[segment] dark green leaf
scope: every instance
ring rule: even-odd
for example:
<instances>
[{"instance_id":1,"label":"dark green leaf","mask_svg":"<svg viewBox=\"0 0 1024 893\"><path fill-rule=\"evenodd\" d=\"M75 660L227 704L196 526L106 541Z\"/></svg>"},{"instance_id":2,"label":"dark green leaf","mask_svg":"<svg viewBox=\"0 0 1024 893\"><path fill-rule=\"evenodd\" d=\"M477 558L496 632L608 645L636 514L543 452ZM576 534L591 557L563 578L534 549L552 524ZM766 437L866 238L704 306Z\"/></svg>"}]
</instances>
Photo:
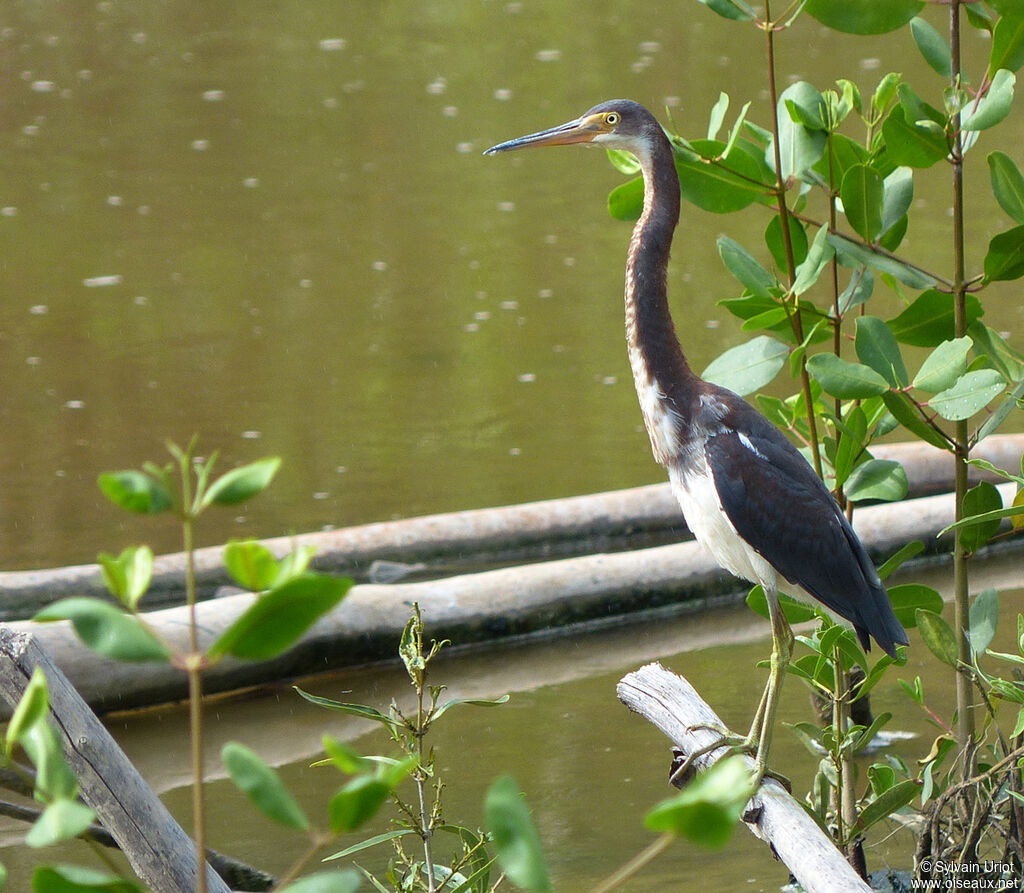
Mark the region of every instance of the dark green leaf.
<instances>
[{"instance_id":1,"label":"dark green leaf","mask_svg":"<svg viewBox=\"0 0 1024 893\"><path fill-rule=\"evenodd\" d=\"M626 221L633 221L639 218L642 212L644 195L644 185L642 177L636 177L614 188L608 195L607 204L609 214L615 219Z\"/></svg>"},{"instance_id":2,"label":"dark green leaf","mask_svg":"<svg viewBox=\"0 0 1024 893\"><path fill-rule=\"evenodd\" d=\"M944 159L948 154L949 148L939 122L931 116L923 120L933 121L933 127L908 118L906 110L902 105L893 108L883 123L882 130L887 155L895 165L904 165L915 168L927 168Z\"/></svg>"},{"instance_id":3,"label":"dark green leaf","mask_svg":"<svg viewBox=\"0 0 1024 893\"><path fill-rule=\"evenodd\" d=\"M980 131L996 125L1006 118L1010 112L1014 93L1015 75L1005 69L1000 69L995 74L987 92L979 101L970 103L961 113L961 126L968 131Z\"/></svg>"},{"instance_id":4,"label":"dark green leaf","mask_svg":"<svg viewBox=\"0 0 1024 893\"><path fill-rule=\"evenodd\" d=\"M757 162L737 143L726 160L718 160L727 147L726 143L714 140L694 140L691 144L701 157L700 161L677 157L676 164L683 198L703 209L715 213L729 213L742 209L767 194L766 188L761 186L762 172Z\"/></svg>"},{"instance_id":5,"label":"dark green leaf","mask_svg":"<svg viewBox=\"0 0 1024 893\"><path fill-rule=\"evenodd\" d=\"M916 346L933 348L944 342L955 338L954 305L952 294L930 289L923 292L902 312L887 323L899 342ZM981 303L973 294L965 297L968 326L983 315Z\"/></svg>"},{"instance_id":6,"label":"dark green leaf","mask_svg":"<svg viewBox=\"0 0 1024 893\"><path fill-rule=\"evenodd\" d=\"M352 585L352 579L310 573L290 580L259 598L219 636L209 649L209 657L218 657L228 654L244 659L265 660L275 656L290 648L310 626L339 603Z\"/></svg>"},{"instance_id":7,"label":"dark green leaf","mask_svg":"<svg viewBox=\"0 0 1024 893\"><path fill-rule=\"evenodd\" d=\"M941 432L923 419L908 396L904 393L890 391L883 395L883 399L888 410L898 422L918 437L933 446L946 450L952 450L951 445Z\"/></svg>"},{"instance_id":8,"label":"dark green leaf","mask_svg":"<svg viewBox=\"0 0 1024 893\"><path fill-rule=\"evenodd\" d=\"M826 130L827 108L823 95L812 85L804 81L798 81L783 93L785 106L792 120L810 130Z\"/></svg>"},{"instance_id":9,"label":"dark green leaf","mask_svg":"<svg viewBox=\"0 0 1024 893\"><path fill-rule=\"evenodd\" d=\"M861 144L842 134L836 133L831 136L827 144L825 155L815 166L815 170L837 191L847 171L857 165L866 164L871 158L870 153Z\"/></svg>"},{"instance_id":10,"label":"dark green leaf","mask_svg":"<svg viewBox=\"0 0 1024 893\"><path fill-rule=\"evenodd\" d=\"M785 272L788 268L783 231L780 216L776 214L770 220L764 235L765 242L778 268ZM794 263L797 268L804 262L808 253L808 241L805 228L801 222L791 215L787 214L788 227Z\"/></svg>"},{"instance_id":11,"label":"dark green leaf","mask_svg":"<svg viewBox=\"0 0 1024 893\"><path fill-rule=\"evenodd\" d=\"M281 889L277 893L355 893L361 882L361 877L359 873L351 869L323 872L305 877Z\"/></svg>"},{"instance_id":12,"label":"dark green leaf","mask_svg":"<svg viewBox=\"0 0 1024 893\"><path fill-rule=\"evenodd\" d=\"M149 546L130 547L122 551L116 558L106 553L100 553L98 559L105 584L110 592L128 608L134 610L150 585L153 571L153 553Z\"/></svg>"},{"instance_id":13,"label":"dark green leaf","mask_svg":"<svg viewBox=\"0 0 1024 893\"><path fill-rule=\"evenodd\" d=\"M784 616L791 625L814 619L817 615L813 607L781 592L778 596L780 605ZM765 595L762 586L753 587L746 598L746 603L750 609L764 618L769 620L769 614Z\"/></svg>"},{"instance_id":14,"label":"dark green leaf","mask_svg":"<svg viewBox=\"0 0 1024 893\"><path fill-rule=\"evenodd\" d=\"M31 847L48 847L72 839L83 833L94 822L95 814L91 809L75 800L64 798L54 800L48 805L26 834L25 843Z\"/></svg>"},{"instance_id":15,"label":"dark green leaf","mask_svg":"<svg viewBox=\"0 0 1024 893\"><path fill-rule=\"evenodd\" d=\"M913 381L913 386L931 393L935 393L945 390L953 385L958 378L965 373L967 365L967 357L973 345L972 339L965 336L961 338L942 342L925 360Z\"/></svg>"},{"instance_id":16,"label":"dark green leaf","mask_svg":"<svg viewBox=\"0 0 1024 893\"><path fill-rule=\"evenodd\" d=\"M809 0L805 7L806 12L828 27L840 32L860 35L885 33L898 29L916 16L927 5L921 0Z\"/></svg>"},{"instance_id":17,"label":"dark green leaf","mask_svg":"<svg viewBox=\"0 0 1024 893\"><path fill-rule=\"evenodd\" d=\"M745 759L738 755L718 760L705 772L697 776L683 791L653 808L645 817L645 824L649 829L683 836L707 848L720 848L727 843L754 789L750 772Z\"/></svg>"},{"instance_id":18,"label":"dark green leaf","mask_svg":"<svg viewBox=\"0 0 1024 893\"><path fill-rule=\"evenodd\" d=\"M391 786L380 778L368 775L361 775L354 778L333 796L329 804L330 826L335 833L349 832L357 829L376 814L390 794Z\"/></svg>"},{"instance_id":19,"label":"dark green leaf","mask_svg":"<svg viewBox=\"0 0 1024 893\"><path fill-rule=\"evenodd\" d=\"M918 628L924 642L931 652L941 661L956 669L958 661L958 649L954 632L947 622L937 614L923 609L918 609L915 613Z\"/></svg>"},{"instance_id":20,"label":"dark green leaf","mask_svg":"<svg viewBox=\"0 0 1024 893\"><path fill-rule=\"evenodd\" d=\"M894 388L900 388L908 384L908 377L899 346L889 326L879 318L865 315L857 318L856 323L855 348L859 360L879 374Z\"/></svg>"},{"instance_id":21,"label":"dark green leaf","mask_svg":"<svg viewBox=\"0 0 1024 893\"><path fill-rule=\"evenodd\" d=\"M826 237L835 249L840 262L846 266L855 268L862 263L882 273L888 274L912 288L929 288L935 286L936 282L930 275L891 256L857 243L836 233L831 233Z\"/></svg>"},{"instance_id":22,"label":"dark green leaf","mask_svg":"<svg viewBox=\"0 0 1024 893\"><path fill-rule=\"evenodd\" d=\"M231 470L220 477L206 490L201 503L203 507L213 504L228 506L244 502L262 492L270 483L281 465L281 459L277 457L268 457Z\"/></svg>"},{"instance_id":23,"label":"dark green leaf","mask_svg":"<svg viewBox=\"0 0 1024 893\"><path fill-rule=\"evenodd\" d=\"M721 16L728 19L745 21L756 19L756 14L744 0L697 0Z\"/></svg>"},{"instance_id":24,"label":"dark green leaf","mask_svg":"<svg viewBox=\"0 0 1024 893\"><path fill-rule=\"evenodd\" d=\"M945 39L929 22L919 17L914 17L910 22L913 39L925 60L932 69L941 76L948 80L951 75L952 68L950 47Z\"/></svg>"},{"instance_id":25,"label":"dark green leaf","mask_svg":"<svg viewBox=\"0 0 1024 893\"><path fill-rule=\"evenodd\" d=\"M977 656L983 654L989 646L994 638L998 622L999 602L997 590L993 587L982 591L976 596L970 606L969 615L969 631L968 635L972 649Z\"/></svg>"},{"instance_id":26,"label":"dark green leaf","mask_svg":"<svg viewBox=\"0 0 1024 893\"><path fill-rule=\"evenodd\" d=\"M915 628L917 624L917 613L919 609L938 615L943 610L943 601L941 596L935 589L921 584L912 583L893 586L888 588L888 594L894 613L901 624L907 629Z\"/></svg>"},{"instance_id":27,"label":"dark green leaf","mask_svg":"<svg viewBox=\"0 0 1024 893\"><path fill-rule=\"evenodd\" d=\"M309 693L294 685L296 692L309 702L321 707L366 719L390 726L401 726L401 722L383 713L375 708L359 704L341 702Z\"/></svg>"},{"instance_id":28,"label":"dark green leaf","mask_svg":"<svg viewBox=\"0 0 1024 893\"><path fill-rule=\"evenodd\" d=\"M509 695L505 694L496 699L464 698L458 698L450 700L439 707L433 712L432 720L436 720L453 706L466 705L482 707L490 707L502 705L509 701Z\"/></svg>"},{"instance_id":29,"label":"dark green leaf","mask_svg":"<svg viewBox=\"0 0 1024 893\"><path fill-rule=\"evenodd\" d=\"M509 776L503 776L493 782L487 792L485 800L486 824L492 835L498 862L510 881L523 889L545 893L552 889L540 842L527 805L514 780Z\"/></svg>"},{"instance_id":30,"label":"dark green leaf","mask_svg":"<svg viewBox=\"0 0 1024 893\"><path fill-rule=\"evenodd\" d=\"M912 801L921 787L921 782L915 779L908 779L891 787L868 804L860 814L853 832L860 835L873 825L889 816Z\"/></svg>"},{"instance_id":31,"label":"dark green leaf","mask_svg":"<svg viewBox=\"0 0 1024 893\"><path fill-rule=\"evenodd\" d=\"M913 202L913 176L912 169L905 167L899 167L884 179L884 193L882 223L882 234L888 234L902 222L905 224L908 212Z\"/></svg>"},{"instance_id":32,"label":"dark green leaf","mask_svg":"<svg viewBox=\"0 0 1024 893\"><path fill-rule=\"evenodd\" d=\"M1003 152L992 152L987 156L993 193L1002 209L1018 224L1024 224L1024 177L1012 159Z\"/></svg>"},{"instance_id":33,"label":"dark green leaf","mask_svg":"<svg viewBox=\"0 0 1024 893\"><path fill-rule=\"evenodd\" d=\"M1012 16L1003 16L997 21L993 32L988 71L988 77L993 77L998 70L1005 69L1015 73L1024 63L1024 17L1017 15Z\"/></svg>"},{"instance_id":34,"label":"dark green leaf","mask_svg":"<svg viewBox=\"0 0 1024 893\"><path fill-rule=\"evenodd\" d=\"M32 620L39 622L49 622L61 620L70 620L77 634L84 644L93 651L105 657L123 661L165 660L170 656L166 647L133 616L106 602L84 597L72 597L55 602L36 614Z\"/></svg>"},{"instance_id":35,"label":"dark green leaf","mask_svg":"<svg viewBox=\"0 0 1024 893\"><path fill-rule=\"evenodd\" d=\"M884 193L883 179L876 170L869 165L855 165L848 170L842 180L840 195L845 215L852 228L868 242L874 242L882 229L882 217Z\"/></svg>"},{"instance_id":36,"label":"dark green leaf","mask_svg":"<svg viewBox=\"0 0 1024 893\"><path fill-rule=\"evenodd\" d=\"M908 484L905 470L899 462L892 460L871 459L855 467L846 482L846 495L852 502L860 502L868 500L895 501L905 498L908 491Z\"/></svg>"},{"instance_id":37,"label":"dark green leaf","mask_svg":"<svg viewBox=\"0 0 1024 893\"><path fill-rule=\"evenodd\" d=\"M844 418L840 430L840 436L833 462L837 487L842 487L855 466L862 458L867 431L867 418L861 406L855 406Z\"/></svg>"},{"instance_id":38,"label":"dark green leaf","mask_svg":"<svg viewBox=\"0 0 1024 893\"><path fill-rule=\"evenodd\" d=\"M236 742L229 742L223 748L221 754L223 763L235 785L248 796L253 803L264 815L284 826L296 830L307 830L311 825L301 808L275 772L252 750Z\"/></svg>"},{"instance_id":39,"label":"dark green leaf","mask_svg":"<svg viewBox=\"0 0 1024 893\"><path fill-rule=\"evenodd\" d=\"M721 236L717 243L719 252L727 269L750 293L763 298L770 298L773 292L779 289L778 282L741 244L726 236Z\"/></svg>"},{"instance_id":40,"label":"dark green leaf","mask_svg":"<svg viewBox=\"0 0 1024 893\"><path fill-rule=\"evenodd\" d=\"M820 353L809 358L806 365L809 373L817 381L828 394L841 399L861 399L885 393L890 389L884 378L868 366L847 361L830 353Z\"/></svg>"},{"instance_id":41,"label":"dark green leaf","mask_svg":"<svg viewBox=\"0 0 1024 893\"><path fill-rule=\"evenodd\" d=\"M978 369L964 374L950 387L931 397L927 404L943 418L951 421L967 419L983 409L1005 389L1006 384L1001 374L994 369Z\"/></svg>"},{"instance_id":42,"label":"dark green leaf","mask_svg":"<svg viewBox=\"0 0 1024 893\"><path fill-rule=\"evenodd\" d=\"M116 505L130 512L141 514L156 514L171 508L173 504L173 498L162 482L155 477L142 471L127 470L101 474L98 479L98 485L106 497Z\"/></svg>"},{"instance_id":43,"label":"dark green leaf","mask_svg":"<svg viewBox=\"0 0 1024 893\"><path fill-rule=\"evenodd\" d=\"M348 857L358 852L397 838L417 833L411 828L403 828L379 834L325 857L323 861L330 861Z\"/></svg>"},{"instance_id":44,"label":"dark green leaf","mask_svg":"<svg viewBox=\"0 0 1024 893\"><path fill-rule=\"evenodd\" d=\"M1024 275L1024 225L1020 225L1012 229L999 234L991 239L984 261L984 272L986 281L1005 281L1017 279Z\"/></svg>"},{"instance_id":45,"label":"dark green leaf","mask_svg":"<svg viewBox=\"0 0 1024 893\"><path fill-rule=\"evenodd\" d=\"M983 356L1011 382L1019 382L1024 380L1024 356L1008 344L1001 335L985 324L975 321L969 324L968 332L974 343L976 352Z\"/></svg>"},{"instance_id":46,"label":"dark green leaf","mask_svg":"<svg viewBox=\"0 0 1024 893\"><path fill-rule=\"evenodd\" d=\"M766 334L730 349L714 360L702 373L703 378L730 389L741 395L752 393L770 383L784 366L789 353L787 346Z\"/></svg>"},{"instance_id":47,"label":"dark green leaf","mask_svg":"<svg viewBox=\"0 0 1024 893\"><path fill-rule=\"evenodd\" d=\"M107 872L78 866L62 865L60 866L41 866L36 868L32 876L32 893L143 893L142 887Z\"/></svg>"},{"instance_id":48,"label":"dark green leaf","mask_svg":"<svg viewBox=\"0 0 1024 893\"><path fill-rule=\"evenodd\" d=\"M1003 508L1003 501L997 488L991 482L982 481L967 491L964 495L962 510L962 517L976 517L998 512ZM972 553L985 545L999 531L1000 519L993 518L986 521L977 523L964 527L960 534L960 544L963 549Z\"/></svg>"},{"instance_id":49,"label":"dark green leaf","mask_svg":"<svg viewBox=\"0 0 1024 893\"><path fill-rule=\"evenodd\" d=\"M777 111L779 138L779 154L782 166L781 176L785 182L801 177L817 163L824 153L826 142L826 134L820 130L812 130L792 119L787 108L787 101L804 95L806 85L798 81L780 95ZM770 164L774 164L774 154L770 149L766 156Z\"/></svg>"}]
</instances>

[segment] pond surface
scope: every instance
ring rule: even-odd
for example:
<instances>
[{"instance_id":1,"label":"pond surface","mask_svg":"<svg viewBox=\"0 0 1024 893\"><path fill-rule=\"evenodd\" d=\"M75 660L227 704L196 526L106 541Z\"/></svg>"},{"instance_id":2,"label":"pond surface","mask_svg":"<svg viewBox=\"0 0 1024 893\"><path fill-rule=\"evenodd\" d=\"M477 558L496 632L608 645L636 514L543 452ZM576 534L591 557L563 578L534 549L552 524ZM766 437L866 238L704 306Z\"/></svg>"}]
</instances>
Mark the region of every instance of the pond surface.
<instances>
[{"instance_id":1,"label":"pond surface","mask_svg":"<svg viewBox=\"0 0 1024 893\"><path fill-rule=\"evenodd\" d=\"M720 19L697 3L420 2L70 3L19 0L0 10L0 368L4 440L0 455L0 567L7 569L85 562L143 539L164 552L180 547L176 532L162 521L124 520L97 492L98 472L166 459L163 443L199 434L201 451L221 450L223 467L268 454L282 454L286 465L270 492L240 513L210 515L199 535L204 543L611 489L662 480L641 427L623 347L620 282L629 226L608 218L604 197L622 178L597 152L568 151L483 158L480 151L499 140L567 120L601 99L627 95L672 116L687 135L703 136L709 110L723 89L764 123L760 34ZM695 368L747 336L715 302L736 293L713 244L722 228L754 247L767 220L758 210L729 221L685 208L669 284ZM779 71L824 86L851 75L868 94L885 71L896 70L938 94L938 81L894 37L836 40L809 20L780 38ZM945 174L919 178L916 202L925 209L907 243L914 259L944 267L946 210ZM988 176L980 150L968 157L974 260L1007 221L981 186ZM1016 329L1022 302L1007 288L1005 305L991 300L987 317L997 328ZM998 131L1003 149L1024 140L1024 117ZM988 48L970 35L967 52L980 58ZM876 312L887 316L896 299L883 297Z\"/></svg>"}]
</instances>

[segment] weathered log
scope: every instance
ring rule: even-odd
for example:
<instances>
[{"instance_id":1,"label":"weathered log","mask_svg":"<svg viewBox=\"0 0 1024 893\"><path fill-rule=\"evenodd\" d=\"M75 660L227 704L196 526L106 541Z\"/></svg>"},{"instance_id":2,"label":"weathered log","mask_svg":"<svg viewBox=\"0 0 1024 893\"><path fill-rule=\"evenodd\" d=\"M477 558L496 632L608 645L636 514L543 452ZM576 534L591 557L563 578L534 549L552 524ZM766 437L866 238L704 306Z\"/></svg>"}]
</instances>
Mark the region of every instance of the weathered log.
<instances>
[{"instance_id":1,"label":"weathered log","mask_svg":"<svg viewBox=\"0 0 1024 893\"><path fill-rule=\"evenodd\" d=\"M316 547L315 566L322 570L364 578L375 560L423 565L434 575L448 574L486 565L581 554L598 550L610 551L674 542L688 535L677 503L666 483L624 490L502 507L441 514L267 540L266 545L279 557L301 544ZM54 569L0 572L0 620L28 617L44 604L65 596L106 594L97 564ZM875 446L875 457L898 460L906 467L911 496L929 495L952 489L953 467L951 454L917 442ZM148 605L165 604L182 600L184 556L178 553L157 557ZM1024 434L987 437L972 454L1005 468L1018 469L1024 446ZM229 581L221 565L221 547L197 549L196 566L201 595L208 596ZM971 468L972 478L984 477L979 470Z\"/></svg>"},{"instance_id":2,"label":"weathered log","mask_svg":"<svg viewBox=\"0 0 1024 893\"><path fill-rule=\"evenodd\" d=\"M744 818L745 824L754 835L769 844L807 893L869 893L870 888L854 871L840 852L798 802L775 779L766 779L749 803ZM623 677L617 687L618 696L625 705L660 729L683 753L690 754L715 743L724 723L686 679L667 670L658 663L651 663ZM703 771L725 753L725 748L719 748L694 759L697 771ZM747 758L752 771L754 767L753 759Z\"/></svg>"},{"instance_id":3,"label":"weathered log","mask_svg":"<svg viewBox=\"0 0 1024 893\"><path fill-rule=\"evenodd\" d=\"M739 596L748 587L724 571L693 541L639 551L578 557L415 583L355 586L337 608L314 625L292 649L272 660L256 663L226 659L204 671L204 691L223 691L314 672L391 658L413 602L418 602L433 635L465 645L484 640L552 630L580 622L610 622L634 612L689 602L695 607L714 597ZM94 709L102 712L179 699L187 695L183 672L161 663L127 665L107 661L84 649L67 622L40 625L19 621L12 628L32 631ZM867 507L855 513L855 526L872 556L887 556L911 540L922 539L941 547L935 537L953 518L953 496L946 494L900 503ZM243 594L201 603L198 607L201 647L206 647L251 605L255 595ZM187 650L187 619L184 607L148 612L147 623L180 649ZM1004 501L1012 498L1013 487L1003 487Z\"/></svg>"},{"instance_id":4,"label":"weathered log","mask_svg":"<svg viewBox=\"0 0 1024 893\"><path fill-rule=\"evenodd\" d=\"M48 682L52 720L66 757L79 782L82 799L95 811L99 820L115 839L136 873L155 893L194 893L197 883L194 843L173 818L105 728L31 635L0 626L0 695L10 708L18 703L35 669L41 668ZM211 893L228 893L228 888L212 868L206 865L208 888Z\"/></svg>"}]
</instances>

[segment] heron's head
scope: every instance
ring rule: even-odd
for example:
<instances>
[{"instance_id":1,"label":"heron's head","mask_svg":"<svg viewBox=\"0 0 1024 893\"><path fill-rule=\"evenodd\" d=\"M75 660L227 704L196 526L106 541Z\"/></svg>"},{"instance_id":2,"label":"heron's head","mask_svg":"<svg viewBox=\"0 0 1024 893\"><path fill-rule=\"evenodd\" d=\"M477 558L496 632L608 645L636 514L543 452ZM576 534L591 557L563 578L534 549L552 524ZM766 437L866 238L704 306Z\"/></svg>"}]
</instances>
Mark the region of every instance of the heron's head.
<instances>
[{"instance_id":1,"label":"heron's head","mask_svg":"<svg viewBox=\"0 0 1024 893\"><path fill-rule=\"evenodd\" d=\"M578 118L552 128L504 142L484 151L485 155L522 148L541 146L587 145L630 151L639 156L648 155L651 142L663 133L660 125L651 113L638 103L628 100L611 100L596 105Z\"/></svg>"}]
</instances>

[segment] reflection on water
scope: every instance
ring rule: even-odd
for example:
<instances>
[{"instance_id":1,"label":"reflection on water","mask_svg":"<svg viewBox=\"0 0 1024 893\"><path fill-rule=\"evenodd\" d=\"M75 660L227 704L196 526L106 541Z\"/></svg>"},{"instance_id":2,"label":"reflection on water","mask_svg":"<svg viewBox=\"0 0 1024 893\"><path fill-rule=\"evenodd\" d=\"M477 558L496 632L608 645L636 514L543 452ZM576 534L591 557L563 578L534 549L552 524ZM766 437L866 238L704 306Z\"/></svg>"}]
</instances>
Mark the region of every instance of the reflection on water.
<instances>
[{"instance_id":1,"label":"reflection on water","mask_svg":"<svg viewBox=\"0 0 1024 893\"><path fill-rule=\"evenodd\" d=\"M76 5L46 1L7 3L0 18L0 143L5 175L0 186L0 368L5 449L0 456L0 519L5 569L86 561L144 538L163 551L179 546L174 530L156 522L123 521L95 490L97 472L163 458L163 440L201 434L203 450L222 449L225 464L277 453L287 460L278 483L243 515L212 515L200 536L207 542L608 489L661 480L640 427L623 348L620 294L628 226L608 219L603 197L621 178L596 152L538 153L538 157L484 159L479 152L500 139L563 120L603 98L625 95L670 112L685 132L700 134L719 89L755 102L751 117L764 119L764 97L752 59L761 52L757 32L723 22L698 4L595 2L585 8L529 2L316 4L283 2ZM673 263L672 290L696 368L743 336L715 302L736 292L713 247L724 221L686 209ZM890 66L922 80L925 68L888 38L823 42L813 22L780 39L781 70L822 84L853 73L867 91ZM737 238L756 243L765 222L756 211L733 222ZM994 326L1011 328L1017 313L1012 303L989 310ZM936 253L925 232L909 234L917 260ZM983 240L1000 225L999 210L984 206ZM945 202L923 183L915 193L918 203Z\"/></svg>"}]
</instances>

